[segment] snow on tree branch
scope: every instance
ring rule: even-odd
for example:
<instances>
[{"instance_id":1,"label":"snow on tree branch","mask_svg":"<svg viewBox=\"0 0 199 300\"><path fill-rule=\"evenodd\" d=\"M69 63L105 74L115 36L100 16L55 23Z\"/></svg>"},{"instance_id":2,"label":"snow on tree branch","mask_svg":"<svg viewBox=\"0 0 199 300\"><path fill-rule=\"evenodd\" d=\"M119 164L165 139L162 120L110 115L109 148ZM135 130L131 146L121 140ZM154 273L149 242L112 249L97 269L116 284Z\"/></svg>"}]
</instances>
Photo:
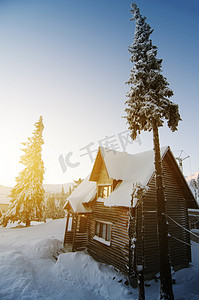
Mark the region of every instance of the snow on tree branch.
<instances>
[{"instance_id":1,"label":"snow on tree branch","mask_svg":"<svg viewBox=\"0 0 199 300\"><path fill-rule=\"evenodd\" d=\"M157 59L157 47L153 45L150 36L154 30L146 22L146 18L141 16L139 9L136 4L132 4L132 18L135 22L135 30L133 42L129 50L131 54L131 61L134 65L130 73L130 77L126 84L130 84L130 89L127 95L127 99L126 117L131 133L132 139L136 139L137 136L142 130L147 131L151 131L153 127L153 122L155 122L158 127L163 126L165 119L169 127L173 131L177 131L178 123L181 119L178 109L178 105L173 103L168 99L173 95L173 91L169 88L169 84L166 78L162 74L162 59Z\"/></svg>"}]
</instances>

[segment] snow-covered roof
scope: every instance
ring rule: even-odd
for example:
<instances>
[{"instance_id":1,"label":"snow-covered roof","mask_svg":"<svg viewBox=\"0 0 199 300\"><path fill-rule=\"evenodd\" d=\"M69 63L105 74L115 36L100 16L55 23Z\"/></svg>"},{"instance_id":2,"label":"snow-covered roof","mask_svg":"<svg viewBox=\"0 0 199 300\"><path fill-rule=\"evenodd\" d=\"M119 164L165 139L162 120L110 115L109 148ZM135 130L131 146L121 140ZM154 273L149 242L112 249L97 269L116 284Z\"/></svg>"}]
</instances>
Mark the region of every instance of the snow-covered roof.
<instances>
[{"instance_id":1,"label":"snow-covered roof","mask_svg":"<svg viewBox=\"0 0 199 300\"><path fill-rule=\"evenodd\" d=\"M122 183L112 192L108 198L104 199L104 206L119 206L130 207L131 203L131 199L133 184L140 183L144 186L147 185L155 170L154 161L154 151L148 151L136 154L128 154L124 152L115 152L103 148L101 150L107 169L110 178L122 180ZM165 155L169 147L162 147L161 150L161 158Z\"/></svg>"},{"instance_id":2,"label":"snow-covered roof","mask_svg":"<svg viewBox=\"0 0 199 300\"><path fill-rule=\"evenodd\" d=\"M68 204L69 204L74 212L79 213L86 213L91 212L91 209L88 208L83 205L83 203L87 203L91 201L95 198L97 189L96 187L96 183L94 182L89 181L90 175L90 173L81 183L71 194L67 199L67 201L64 207L65 208L66 208Z\"/></svg>"},{"instance_id":3,"label":"snow-covered roof","mask_svg":"<svg viewBox=\"0 0 199 300\"><path fill-rule=\"evenodd\" d=\"M148 151L136 154L129 154L125 152L118 152L105 148L100 147L100 150L105 162L109 177L118 180L128 181L129 180L133 181L134 183L139 182L146 186L151 176L155 169L154 164L154 151ZM168 149L168 147L162 147L161 150L161 157Z\"/></svg>"},{"instance_id":4,"label":"snow-covered roof","mask_svg":"<svg viewBox=\"0 0 199 300\"><path fill-rule=\"evenodd\" d=\"M140 183L145 186L147 185L155 170L154 163L154 151L148 151L136 154L128 154L125 152L120 152L105 148L101 147L100 146L99 150L106 166L109 178L118 180L122 180L121 184L110 194L108 198L99 200L104 202L105 206L119 206L130 207L133 184ZM84 204L90 202L95 198L97 190L97 184L93 181L89 181L90 174L72 193L68 198L64 208L66 208L69 203L74 212L81 213L91 212ZM161 156L163 157L169 148L164 146L161 150Z\"/></svg>"}]
</instances>

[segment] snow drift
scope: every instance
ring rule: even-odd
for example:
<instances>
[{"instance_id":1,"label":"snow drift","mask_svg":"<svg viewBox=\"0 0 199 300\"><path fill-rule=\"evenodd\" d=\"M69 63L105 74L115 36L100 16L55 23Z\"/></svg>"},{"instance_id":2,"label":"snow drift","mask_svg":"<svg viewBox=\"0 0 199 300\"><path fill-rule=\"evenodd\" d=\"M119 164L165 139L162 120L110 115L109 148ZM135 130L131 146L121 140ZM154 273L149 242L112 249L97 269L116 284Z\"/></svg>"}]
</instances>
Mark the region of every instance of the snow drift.
<instances>
[{"instance_id":1,"label":"snow drift","mask_svg":"<svg viewBox=\"0 0 199 300\"><path fill-rule=\"evenodd\" d=\"M52 254L58 251L62 245L64 233L65 221L63 218L27 228L0 228L0 300L61 300L65 299L76 300L102 300L106 299L113 300L118 300L137 299L138 291L127 285L127 279L121 273L116 271L113 267L97 262L85 252L70 252L59 255L57 261L52 259ZM199 287L198 283L199 271L199 244L192 242L192 253L193 261L192 266L188 269L181 270L176 273L176 283L173 287L176 300L195 300L199 299ZM150 287L146 287L146 299L152 300L157 299L159 292L159 282L152 280L150 283Z\"/></svg>"}]
</instances>

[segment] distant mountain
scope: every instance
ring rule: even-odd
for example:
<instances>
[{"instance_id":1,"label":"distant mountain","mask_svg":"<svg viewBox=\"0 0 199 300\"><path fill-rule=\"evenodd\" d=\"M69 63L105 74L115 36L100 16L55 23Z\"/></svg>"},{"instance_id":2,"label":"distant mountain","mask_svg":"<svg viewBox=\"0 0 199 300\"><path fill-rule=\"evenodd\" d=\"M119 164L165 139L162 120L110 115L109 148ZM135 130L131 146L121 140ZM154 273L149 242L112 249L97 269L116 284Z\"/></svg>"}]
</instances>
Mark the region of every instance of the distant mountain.
<instances>
[{"instance_id":1,"label":"distant mountain","mask_svg":"<svg viewBox=\"0 0 199 300\"><path fill-rule=\"evenodd\" d=\"M10 199L9 199L8 195L9 195L12 189L12 187L9 187L0 185L0 203L5 204L9 204Z\"/></svg>"},{"instance_id":2,"label":"distant mountain","mask_svg":"<svg viewBox=\"0 0 199 300\"><path fill-rule=\"evenodd\" d=\"M197 172L193 174L186 178L186 179L191 190L195 198L198 203L199 206L199 179L198 181L199 177L199 172Z\"/></svg>"},{"instance_id":3,"label":"distant mountain","mask_svg":"<svg viewBox=\"0 0 199 300\"><path fill-rule=\"evenodd\" d=\"M74 183L72 182L68 183L62 184L43 184L44 189L46 193L46 194L51 193L58 193L62 191L62 185L66 194L68 192L70 187L72 188L74 185ZM8 197L12 189L12 187L11 187L0 185L0 203L5 204L9 204L10 200L9 197Z\"/></svg>"},{"instance_id":4,"label":"distant mountain","mask_svg":"<svg viewBox=\"0 0 199 300\"><path fill-rule=\"evenodd\" d=\"M199 176L199 172L197 172L187 177L186 179L188 183L193 179L197 180L198 176Z\"/></svg>"}]
</instances>

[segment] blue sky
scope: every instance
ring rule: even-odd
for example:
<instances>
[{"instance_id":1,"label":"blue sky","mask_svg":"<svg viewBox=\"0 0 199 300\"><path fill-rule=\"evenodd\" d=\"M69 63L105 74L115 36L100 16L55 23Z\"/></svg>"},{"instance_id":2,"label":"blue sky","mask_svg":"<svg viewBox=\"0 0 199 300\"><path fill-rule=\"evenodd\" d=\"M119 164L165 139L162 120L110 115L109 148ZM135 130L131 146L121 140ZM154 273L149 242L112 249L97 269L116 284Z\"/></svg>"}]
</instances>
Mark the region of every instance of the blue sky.
<instances>
[{"instance_id":1,"label":"blue sky","mask_svg":"<svg viewBox=\"0 0 199 300\"><path fill-rule=\"evenodd\" d=\"M132 42L134 30L134 23L129 21L131 15L129 11L132 1L118 0L85 1L51 0L5 0L0 0L0 35L1 39L0 72L0 96L1 100L0 119L0 137L1 141L0 156L0 184L7 185L14 185L14 179L23 166L19 164L21 143L26 142L28 137L32 135L34 129L33 125L42 114L44 121L44 138L43 157L46 169L45 178L45 183L64 183L87 175L92 167L92 161L84 148L92 143L91 151L96 150L100 142L111 141L122 151L120 136L127 128L126 121L122 117L124 113L126 96L129 87L125 83L128 79L132 66L128 49ZM151 37L154 45L158 46L158 57L163 59L163 72L174 92L173 101L178 104L183 121L180 123L178 132L172 134L166 126L160 129L161 146L170 145L176 157L182 148L191 158L184 161L184 171L185 175L198 171L199 167L198 150L199 146L198 131L198 114L199 110L198 97L199 41L198 37L199 25L199 0L173 0L166 1L154 0L146 1L138 0L137 4L154 31ZM153 148L151 133L143 133L140 137L140 142L128 143L125 150L131 153L141 152ZM65 160L60 166L60 161L65 159L70 154L70 167Z\"/></svg>"}]
</instances>

